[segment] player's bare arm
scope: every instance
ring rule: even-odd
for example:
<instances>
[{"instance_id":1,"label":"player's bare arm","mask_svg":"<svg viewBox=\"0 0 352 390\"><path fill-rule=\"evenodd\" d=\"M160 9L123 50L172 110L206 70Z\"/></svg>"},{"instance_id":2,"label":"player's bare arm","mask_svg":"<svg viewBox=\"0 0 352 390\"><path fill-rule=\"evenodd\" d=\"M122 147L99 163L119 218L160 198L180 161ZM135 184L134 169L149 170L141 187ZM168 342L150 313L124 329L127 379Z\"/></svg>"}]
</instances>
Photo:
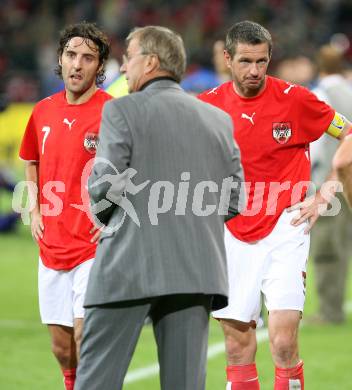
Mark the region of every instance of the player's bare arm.
<instances>
[{"instance_id":1,"label":"player's bare arm","mask_svg":"<svg viewBox=\"0 0 352 390\"><path fill-rule=\"evenodd\" d=\"M349 129L346 129L348 135L345 136L335 154L333 161L333 167L336 172L339 179L343 185L344 194L351 208L352 204L352 133L351 135L352 127L348 121L348 125L350 125Z\"/></svg>"},{"instance_id":2,"label":"player's bare arm","mask_svg":"<svg viewBox=\"0 0 352 390\"><path fill-rule=\"evenodd\" d=\"M42 217L40 212L39 201L39 196L38 191L34 191L33 187L29 187L29 191L28 195L32 201L35 205L31 213L31 231L33 238L37 241L43 238L44 225L43 224ZM26 180L35 183L34 189L38 189L38 178L39 162L33 161L27 161L26 163L25 170Z\"/></svg>"},{"instance_id":3,"label":"player's bare arm","mask_svg":"<svg viewBox=\"0 0 352 390\"><path fill-rule=\"evenodd\" d=\"M294 206L292 209L300 209L300 215L292 220L292 225L297 226L306 221L310 221L309 222L305 231L307 234L311 229L321 214L326 211L331 200L340 187L338 182L338 178L345 184L343 180L338 173L334 165L330 173L323 184L325 190L323 194L320 189L314 196L309 197L302 202ZM337 112L336 112L332 121L325 133L342 141L339 150L346 141L345 140L346 135L351 130L352 124L343 116ZM345 171L344 179L348 181L348 175ZM349 197L352 201L352 192ZM350 160L352 164L352 156L350 156ZM348 173L352 173L351 168ZM352 139L350 144L352 148ZM324 185L328 183L330 185Z\"/></svg>"}]
</instances>

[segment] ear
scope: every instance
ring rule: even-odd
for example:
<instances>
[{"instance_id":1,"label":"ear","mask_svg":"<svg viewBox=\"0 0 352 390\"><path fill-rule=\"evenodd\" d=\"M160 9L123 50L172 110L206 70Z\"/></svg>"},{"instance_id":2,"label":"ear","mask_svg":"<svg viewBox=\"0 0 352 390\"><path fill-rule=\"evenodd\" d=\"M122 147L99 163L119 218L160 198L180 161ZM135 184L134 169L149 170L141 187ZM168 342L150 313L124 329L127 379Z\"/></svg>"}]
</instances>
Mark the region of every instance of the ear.
<instances>
[{"instance_id":1,"label":"ear","mask_svg":"<svg viewBox=\"0 0 352 390\"><path fill-rule=\"evenodd\" d=\"M104 64L103 62L98 68L97 71L97 73L99 73L103 70Z\"/></svg>"},{"instance_id":2,"label":"ear","mask_svg":"<svg viewBox=\"0 0 352 390\"><path fill-rule=\"evenodd\" d=\"M148 74L159 70L160 66L160 62L158 56L154 54L149 54L146 59L145 74Z\"/></svg>"},{"instance_id":3,"label":"ear","mask_svg":"<svg viewBox=\"0 0 352 390\"><path fill-rule=\"evenodd\" d=\"M61 67L62 65L62 63L61 56L58 57L58 62Z\"/></svg>"},{"instance_id":4,"label":"ear","mask_svg":"<svg viewBox=\"0 0 352 390\"><path fill-rule=\"evenodd\" d=\"M226 49L225 51L224 49L224 56L227 67L231 69L231 64L232 60L231 56Z\"/></svg>"}]
</instances>

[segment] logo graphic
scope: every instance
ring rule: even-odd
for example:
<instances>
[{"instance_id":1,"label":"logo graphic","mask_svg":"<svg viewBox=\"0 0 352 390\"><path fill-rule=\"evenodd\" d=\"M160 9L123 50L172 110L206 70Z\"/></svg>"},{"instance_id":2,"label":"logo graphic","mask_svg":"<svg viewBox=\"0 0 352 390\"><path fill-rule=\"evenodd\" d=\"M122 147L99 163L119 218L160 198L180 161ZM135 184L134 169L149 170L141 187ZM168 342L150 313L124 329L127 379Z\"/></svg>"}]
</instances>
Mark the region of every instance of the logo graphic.
<instances>
[{"instance_id":1,"label":"logo graphic","mask_svg":"<svg viewBox=\"0 0 352 390\"><path fill-rule=\"evenodd\" d=\"M123 224L128 215L136 225L140 228L140 221L132 203L127 197L127 194L135 195L141 191L149 184L150 179L136 186L131 179L136 175L137 171L133 168L129 168L120 174L116 167L107 159L97 157L88 161L82 173L81 180L81 194L82 204L71 204L70 206L86 213L93 224L98 225L101 231L107 233L111 233L117 231ZM106 198L101 200L93 205L91 205L87 189L87 184L93 165L103 164L114 173L109 174L105 174L93 183L91 185L91 189L98 186L111 185L106 194ZM106 226L95 220L91 214L96 215L112 206L113 205L119 206L123 210L123 214L120 220L116 225L110 226Z\"/></svg>"},{"instance_id":2,"label":"logo graphic","mask_svg":"<svg viewBox=\"0 0 352 390\"><path fill-rule=\"evenodd\" d=\"M285 94L288 94L292 88L293 88L297 85L286 83L289 85L288 88L287 87L284 91Z\"/></svg>"},{"instance_id":3,"label":"logo graphic","mask_svg":"<svg viewBox=\"0 0 352 390\"><path fill-rule=\"evenodd\" d=\"M73 124L76 120L77 119L73 119L71 122L66 118L64 118L63 123L69 126L69 130L71 130Z\"/></svg>"},{"instance_id":4,"label":"logo graphic","mask_svg":"<svg viewBox=\"0 0 352 390\"><path fill-rule=\"evenodd\" d=\"M209 95L210 94L216 94L217 96L217 91L218 87L216 87L212 88L207 94Z\"/></svg>"},{"instance_id":5,"label":"logo graphic","mask_svg":"<svg viewBox=\"0 0 352 390\"><path fill-rule=\"evenodd\" d=\"M284 144L288 142L292 135L291 124L290 122L275 122L272 127L272 131L273 137L279 144Z\"/></svg>"},{"instance_id":6,"label":"logo graphic","mask_svg":"<svg viewBox=\"0 0 352 390\"><path fill-rule=\"evenodd\" d=\"M302 388L301 381L298 379L289 379L289 390L301 390Z\"/></svg>"},{"instance_id":7,"label":"logo graphic","mask_svg":"<svg viewBox=\"0 0 352 390\"><path fill-rule=\"evenodd\" d=\"M346 120L344 116L340 114L337 115L335 114L334 118L331 124L333 126L340 130L342 130L344 128Z\"/></svg>"},{"instance_id":8,"label":"logo graphic","mask_svg":"<svg viewBox=\"0 0 352 390\"><path fill-rule=\"evenodd\" d=\"M253 125L254 125L254 121L253 118L255 114L255 112L252 112L254 113L250 116L246 115L248 114L242 113L241 118L249 120L252 124Z\"/></svg>"},{"instance_id":9,"label":"logo graphic","mask_svg":"<svg viewBox=\"0 0 352 390\"><path fill-rule=\"evenodd\" d=\"M306 272L302 271L302 273L303 287L304 287L303 290L304 296L306 292Z\"/></svg>"},{"instance_id":10,"label":"logo graphic","mask_svg":"<svg viewBox=\"0 0 352 390\"><path fill-rule=\"evenodd\" d=\"M129 168L121 174L114 168L116 174L105 174L90 186L93 188L107 182L111 184L111 186L106 195L107 200L105 199L100 201L92 207L92 211L96 214L104 210L114 204L118 205L124 212L124 214L118 228L122 225L127 214L137 226L140 227L140 221L132 203L127 197L127 193L135 195L144 189L149 184L150 180L148 180L136 186L131 180L136 174L137 172L134 168Z\"/></svg>"},{"instance_id":11,"label":"logo graphic","mask_svg":"<svg viewBox=\"0 0 352 390\"><path fill-rule=\"evenodd\" d=\"M96 133L92 133L88 132L85 134L84 143L84 147L90 154L94 154L99 144L99 137Z\"/></svg>"}]
</instances>

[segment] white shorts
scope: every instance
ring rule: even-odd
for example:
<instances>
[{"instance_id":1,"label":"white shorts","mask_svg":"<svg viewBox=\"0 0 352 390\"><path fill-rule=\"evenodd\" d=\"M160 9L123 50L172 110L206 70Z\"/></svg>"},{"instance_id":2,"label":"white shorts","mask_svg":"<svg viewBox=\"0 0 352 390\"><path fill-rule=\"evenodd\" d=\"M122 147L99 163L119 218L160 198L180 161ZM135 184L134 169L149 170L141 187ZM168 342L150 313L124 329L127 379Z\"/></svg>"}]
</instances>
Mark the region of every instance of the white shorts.
<instances>
[{"instance_id":1,"label":"white shorts","mask_svg":"<svg viewBox=\"0 0 352 390\"><path fill-rule=\"evenodd\" d=\"M41 258L39 261L38 280L39 302L40 315L43 324L53 324L73 327L73 320L76 318L84 318L84 310L83 305L90 271L94 258L82 263L76 267L70 270L56 270L48 268L42 264Z\"/></svg>"},{"instance_id":2,"label":"white shorts","mask_svg":"<svg viewBox=\"0 0 352 390\"><path fill-rule=\"evenodd\" d=\"M294 310L303 311L305 296L305 287L306 265L308 259L310 238L309 234L303 234L307 225L306 222L296 227L289 224L297 212L288 213L285 209L272 232L263 239L251 244L238 240L225 227L225 241L229 279L229 306L212 313L215 318L232 319L248 323L252 321L258 322L261 309L261 293L263 293L265 304L269 312L273 310Z\"/></svg>"}]
</instances>

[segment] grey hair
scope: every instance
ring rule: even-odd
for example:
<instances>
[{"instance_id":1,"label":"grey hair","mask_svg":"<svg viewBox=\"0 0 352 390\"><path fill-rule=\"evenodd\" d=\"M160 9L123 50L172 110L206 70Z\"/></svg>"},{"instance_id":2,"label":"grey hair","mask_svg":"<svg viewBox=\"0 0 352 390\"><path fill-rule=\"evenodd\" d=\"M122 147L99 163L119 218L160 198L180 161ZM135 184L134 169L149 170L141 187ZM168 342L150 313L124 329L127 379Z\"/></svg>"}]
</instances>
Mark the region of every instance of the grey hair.
<instances>
[{"instance_id":1,"label":"grey hair","mask_svg":"<svg viewBox=\"0 0 352 390\"><path fill-rule=\"evenodd\" d=\"M160 63L160 69L167 72L178 82L180 82L186 70L186 54L183 41L180 35L173 31L167 28L159 26L147 26L143 27L138 27L133 30L126 39L127 45L132 39L137 38L143 54L153 54L157 55Z\"/></svg>"},{"instance_id":2,"label":"grey hair","mask_svg":"<svg viewBox=\"0 0 352 390\"><path fill-rule=\"evenodd\" d=\"M235 24L228 30L226 38L225 48L232 58L235 54L237 44L241 43L254 45L264 43L268 43L269 55L271 58L273 44L271 35L268 30L259 24L251 21L247 21L242 21Z\"/></svg>"}]
</instances>

